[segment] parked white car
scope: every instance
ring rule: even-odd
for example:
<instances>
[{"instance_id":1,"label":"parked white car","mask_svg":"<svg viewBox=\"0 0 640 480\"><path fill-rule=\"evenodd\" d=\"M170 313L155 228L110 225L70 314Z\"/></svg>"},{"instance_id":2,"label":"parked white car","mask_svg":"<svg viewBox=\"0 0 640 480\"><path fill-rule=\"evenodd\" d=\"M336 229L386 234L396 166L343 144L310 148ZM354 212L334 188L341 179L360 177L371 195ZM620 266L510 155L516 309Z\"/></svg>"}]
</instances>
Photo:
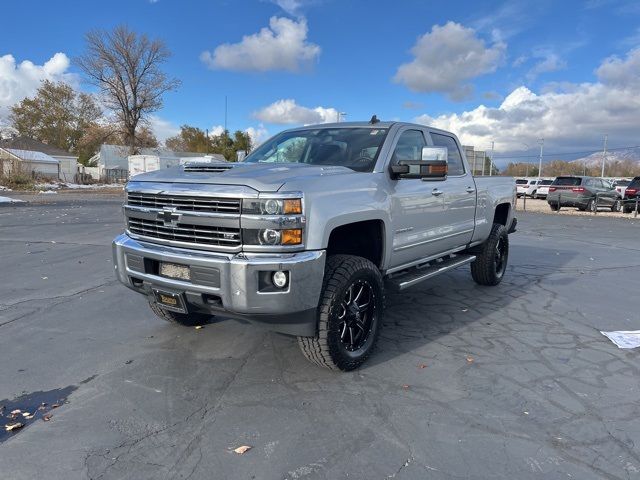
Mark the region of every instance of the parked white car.
<instances>
[{"instance_id":1,"label":"parked white car","mask_svg":"<svg viewBox=\"0 0 640 480\"><path fill-rule=\"evenodd\" d=\"M539 198L546 199L547 196L549 192L549 186L553 183L553 179L542 179L538 185L537 186L537 190L532 194L533 198Z\"/></svg>"},{"instance_id":2,"label":"parked white car","mask_svg":"<svg viewBox=\"0 0 640 480\"><path fill-rule=\"evenodd\" d=\"M619 180L613 183L615 184L613 185L615 189L619 194L622 199L625 195L625 193L627 188L631 182L631 180Z\"/></svg>"},{"instance_id":3,"label":"parked white car","mask_svg":"<svg viewBox=\"0 0 640 480\"><path fill-rule=\"evenodd\" d=\"M533 197L536 195L538 187L538 183L544 181L544 179L532 178L522 178L516 179L517 195L519 197L526 196Z\"/></svg>"}]
</instances>

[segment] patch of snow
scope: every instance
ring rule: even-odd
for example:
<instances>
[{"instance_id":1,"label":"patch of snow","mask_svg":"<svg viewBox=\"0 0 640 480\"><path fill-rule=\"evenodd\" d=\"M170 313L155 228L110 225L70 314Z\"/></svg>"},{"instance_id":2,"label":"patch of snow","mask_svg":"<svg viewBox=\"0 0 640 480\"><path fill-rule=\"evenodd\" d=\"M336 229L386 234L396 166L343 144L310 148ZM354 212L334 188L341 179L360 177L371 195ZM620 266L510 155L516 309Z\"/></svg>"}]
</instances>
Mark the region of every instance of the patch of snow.
<instances>
[{"instance_id":1,"label":"patch of snow","mask_svg":"<svg viewBox=\"0 0 640 480\"><path fill-rule=\"evenodd\" d=\"M0 196L0 203L21 203L24 201L20 200L2 196Z\"/></svg>"},{"instance_id":2,"label":"patch of snow","mask_svg":"<svg viewBox=\"0 0 640 480\"><path fill-rule=\"evenodd\" d=\"M37 193L42 194L57 194L57 192L53 190L41 190Z\"/></svg>"},{"instance_id":3,"label":"patch of snow","mask_svg":"<svg viewBox=\"0 0 640 480\"><path fill-rule=\"evenodd\" d=\"M7 187L5 187L1 185L0 186L0 191L10 192L13 190Z\"/></svg>"}]
</instances>

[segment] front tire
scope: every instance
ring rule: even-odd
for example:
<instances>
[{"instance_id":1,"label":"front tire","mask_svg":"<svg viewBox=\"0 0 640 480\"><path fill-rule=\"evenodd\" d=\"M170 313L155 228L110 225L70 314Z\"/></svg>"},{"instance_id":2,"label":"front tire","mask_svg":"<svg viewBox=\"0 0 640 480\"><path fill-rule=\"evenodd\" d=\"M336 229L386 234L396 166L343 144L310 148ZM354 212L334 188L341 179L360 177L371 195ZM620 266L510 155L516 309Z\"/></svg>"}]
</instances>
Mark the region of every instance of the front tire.
<instances>
[{"instance_id":1,"label":"front tire","mask_svg":"<svg viewBox=\"0 0 640 480\"><path fill-rule=\"evenodd\" d=\"M384 305L384 290L382 277L376 266L370 261L361 257L345 255L332 255L327 260L318 311L318 329L315 337L298 337L298 342L304 356L316 365L334 370L351 371L362 365L370 355L375 345L381 328Z\"/></svg>"},{"instance_id":2,"label":"front tire","mask_svg":"<svg viewBox=\"0 0 640 480\"><path fill-rule=\"evenodd\" d=\"M509 250L509 240L507 230L503 225L494 223L489 237L476 255L476 260L471 263L471 273L475 282L481 285L492 286L498 285L502 281L507 265Z\"/></svg>"},{"instance_id":3,"label":"front tire","mask_svg":"<svg viewBox=\"0 0 640 480\"><path fill-rule=\"evenodd\" d=\"M621 209L621 201L616 199L613 204L611 208L611 211L614 212L619 212Z\"/></svg>"},{"instance_id":4,"label":"front tire","mask_svg":"<svg viewBox=\"0 0 640 480\"><path fill-rule=\"evenodd\" d=\"M149 301L149 305L154 314L160 318L170 323L186 326L194 326L201 325L207 321L209 317L204 314L196 313L184 314L167 310L162 308L154 301Z\"/></svg>"}]
</instances>

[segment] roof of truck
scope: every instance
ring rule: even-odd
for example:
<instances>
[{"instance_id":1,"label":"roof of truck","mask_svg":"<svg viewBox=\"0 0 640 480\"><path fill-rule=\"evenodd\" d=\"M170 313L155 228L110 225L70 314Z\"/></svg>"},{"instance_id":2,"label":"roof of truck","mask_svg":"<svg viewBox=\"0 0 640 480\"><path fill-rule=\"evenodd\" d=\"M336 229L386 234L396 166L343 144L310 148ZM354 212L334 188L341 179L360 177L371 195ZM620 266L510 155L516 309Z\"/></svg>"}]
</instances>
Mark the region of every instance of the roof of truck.
<instances>
[{"instance_id":1,"label":"roof of truck","mask_svg":"<svg viewBox=\"0 0 640 480\"><path fill-rule=\"evenodd\" d=\"M354 121L350 122L331 123L311 124L287 130L302 130L312 128L343 128L348 127L357 128L389 128L395 125L404 126L410 126L422 128L428 128L435 131L439 131L445 133L451 133L444 130L433 127L427 125L408 122L392 121L379 121L373 125L370 121Z\"/></svg>"}]
</instances>

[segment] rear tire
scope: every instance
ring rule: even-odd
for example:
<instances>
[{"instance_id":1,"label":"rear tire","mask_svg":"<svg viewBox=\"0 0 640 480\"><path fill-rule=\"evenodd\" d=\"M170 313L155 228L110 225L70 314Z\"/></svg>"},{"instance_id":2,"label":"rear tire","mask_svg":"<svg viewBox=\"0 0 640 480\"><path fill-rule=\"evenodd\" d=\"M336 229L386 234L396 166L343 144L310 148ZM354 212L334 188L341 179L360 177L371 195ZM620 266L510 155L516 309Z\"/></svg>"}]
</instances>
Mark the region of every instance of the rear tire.
<instances>
[{"instance_id":1,"label":"rear tire","mask_svg":"<svg viewBox=\"0 0 640 480\"><path fill-rule=\"evenodd\" d=\"M534 199L538 199L537 192L538 191L533 191L531 197Z\"/></svg>"},{"instance_id":2,"label":"rear tire","mask_svg":"<svg viewBox=\"0 0 640 480\"><path fill-rule=\"evenodd\" d=\"M503 225L494 223L490 235L476 255L476 260L471 263L471 273L475 282L481 285L492 286L498 285L501 281L505 273L508 259L509 249L509 240L507 230Z\"/></svg>"},{"instance_id":3,"label":"rear tire","mask_svg":"<svg viewBox=\"0 0 640 480\"><path fill-rule=\"evenodd\" d=\"M318 328L315 337L298 337L299 346L307 359L316 365L333 370L351 371L357 368L364 363L374 349L382 324L382 315L384 307L384 290L382 277L377 267L370 261L361 257L345 255L332 255L327 260L321 296L318 307Z\"/></svg>"},{"instance_id":4,"label":"rear tire","mask_svg":"<svg viewBox=\"0 0 640 480\"><path fill-rule=\"evenodd\" d=\"M559 204L555 203L549 203L550 209L553 211L558 211L559 209Z\"/></svg>"},{"instance_id":5,"label":"rear tire","mask_svg":"<svg viewBox=\"0 0 640 480\"><path fill-rule=\"evenodd\" d=\"M591 212L596 212L597 210L597 206L596 202L592 199L587 203L586 210L587 210Z\"/></svg>"},{"instance_id":6,"label":"rear tire","mask_svg":"<svg viewBox=\"0 0 640 480\"><path fill-rule=\"evenodd\" d=\"M210 317L210 316L204 314L196 313L184 314L167 310L162 308L155 302L149 300L149 305L154 314L160 318L170 323L186 326L194 326L201 325L207 321Z\"/></svg>"},{"instance_id":7,"label":"rear tire","mask_svg":"<svg viewBox=\"0 0 640 480\"><path fill-rule=\"evenodd\" d=\"M630 206L626 205L625 204L622 208L623 213L627 214L632 212L632 208Z\"/></svg>"}]
</instances>

